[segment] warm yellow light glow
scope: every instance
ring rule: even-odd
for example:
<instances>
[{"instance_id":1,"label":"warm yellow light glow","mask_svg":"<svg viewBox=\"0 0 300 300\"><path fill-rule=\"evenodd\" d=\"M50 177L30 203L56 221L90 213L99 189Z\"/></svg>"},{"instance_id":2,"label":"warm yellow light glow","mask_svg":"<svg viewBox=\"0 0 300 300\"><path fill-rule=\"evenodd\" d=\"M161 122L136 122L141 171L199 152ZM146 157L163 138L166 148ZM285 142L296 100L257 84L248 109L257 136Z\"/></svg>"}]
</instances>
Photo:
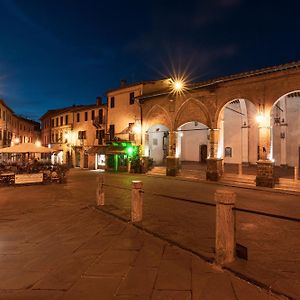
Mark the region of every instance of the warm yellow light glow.
<instances>
[{"instance_id":1,"label":"warm yellow light glow","mask_svg":"<svg viewBox=\"0 0 300 300\"><path fill-rule=\"evenodd\" d=\"M135 124L132 129L135 135L136 134L140 134L142 130L141 125L139 124Z\"/></svg>"},{"instance_id":2,"label":"warm yellow light glow","mask_svg":"<svg viewBox=\"0 0 300 300\"><path fill-rule=\"evenodd\" d=\"M256 116L256 120L258 124L260 124L264 122L266 118L265 117L264 115L260 114Z\"/></svg>"},{"instance_id":3,"label":"warm yellow light glow","mask_svg":"<svg viewBox=\"0 0 300 300\"><path fill-rule=\"evenodd\" d=\"M170 79L171 87L171 89L172 93L177 93L175 94L183 93L186 89L186 83L183 77L176 77L172 79Z\"/></svg>"},{"instance_id":4,"label":"warm yellow light glow","mask_svg":"<svg viewBox=\"0 0 300 300\"><path fill-rule=\"evenodd\" d=\"M19 144L20 143L20 139L18 137L14 139L14 142L15 144Z\"/></svg>"},{"instance_id":5,"label":"warm yellow light glow","mask_svg":"<svg viewBox=\"0 0 300 300\"><path fill-rule=\"evenodd\" d=\"M41 142L40 141L36 141L35 144L37 147L41 147Z\"/></svg>"},{"instance_id":6,"label":"warm yellow light glow","mask_svg":"<svg viewBox=\"0 0 300 300\"><path fill-rule=\"evenodd\" d=\"M174 90L177 91L181 91L183 87L183 82L179 81L175 81L173 85L174 86Z\"/></svg>"}]
</instances>

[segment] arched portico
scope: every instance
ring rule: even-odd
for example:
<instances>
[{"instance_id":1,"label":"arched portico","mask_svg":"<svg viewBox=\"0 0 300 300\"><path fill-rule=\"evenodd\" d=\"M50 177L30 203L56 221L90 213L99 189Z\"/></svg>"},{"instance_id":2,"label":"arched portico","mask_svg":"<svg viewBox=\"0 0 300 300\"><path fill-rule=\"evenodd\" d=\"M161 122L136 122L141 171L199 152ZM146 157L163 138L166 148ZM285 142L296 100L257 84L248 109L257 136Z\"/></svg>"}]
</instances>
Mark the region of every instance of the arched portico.
<instances>
[{"instance_id":1,"label":"arched portico","mask_svg":"<svg viewBox=\"0 0 300 300\"><path fill-rule=\"evenodd\" d=\"M257 164L257 174L256 181L257 185L270 186L274 185L273 163L272 158L277 164L279 150L283 141L283 125L280 129L274 127L274 115L273 104L284 95L300 90L300 62L293 63L230 76L214 80L189 85L178 97L171 97L169 93L162 91L141 97L143 112L143 121L148 124L146 128L150 125L157 124L165 125L169 130L169 154L167 160L173 161L173 168L177 167L178 151L178 135L177 130L189 122L200 122L208 127L208 140L207 179L218 180L222 174L223 168L223 163L246 164ZM290 156L281 149L281 165ZM271 130L277 130L277 135L281 141L276 143L270 138L276 133ZM288 151L288 139L286 139L286 151ZM279 107L283 109L281 99Z\"/></svg>"},{"instance_id":2,"label":"arched portico","mask_svg":"<svg viewBox=\"0 0 300 300\"><path fill-rule=\"evenodd\" d=\"M271 134L272 156L275 166L275 173L276 177L294 178L298 179L298 174L300 155L300 90L294 90L278 98L274 103L270 112L271 128Z\"/></svg>"}]
</instances>

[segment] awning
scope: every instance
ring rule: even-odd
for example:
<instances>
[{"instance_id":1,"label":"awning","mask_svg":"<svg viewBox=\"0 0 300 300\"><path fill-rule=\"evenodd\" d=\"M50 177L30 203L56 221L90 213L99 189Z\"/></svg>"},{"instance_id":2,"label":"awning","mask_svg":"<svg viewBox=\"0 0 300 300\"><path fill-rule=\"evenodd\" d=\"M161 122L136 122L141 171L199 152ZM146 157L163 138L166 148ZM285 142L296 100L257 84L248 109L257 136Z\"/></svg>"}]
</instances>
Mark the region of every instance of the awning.
<instances>
[{"instance_id":1,"label":"awning","mask_svg":"<svg viewBox=\"0 0 300 300\"><path fill-rule=\"evenodd\" d=\"M109 145L108 144L106 154L123 154L127 153L125 151L125 147L121 145L111 145L113 144Z\"/></svg>"},{"instance_id":2,"label":"awning","mask_svg":"<svg viewBox=\"0 0 300 300\"><path fill-rule=\"evenodd\" d=\"M13 146L0 149L0 153L51 153L55 151L55 150L47 148L48 147L38 146L32 143L23 143L21 144L20 144Z\"/></svg>"},{"instance_id":3,"label":"awning","mask_svg":"<svg viewBox=\"0 0 300 300\"><path fill-rule=\"evenodd\" d=\"M90 154L106 154L107 148L106 146L93 146L87 150L87 153Z\"/></svg>"}]
</instances>

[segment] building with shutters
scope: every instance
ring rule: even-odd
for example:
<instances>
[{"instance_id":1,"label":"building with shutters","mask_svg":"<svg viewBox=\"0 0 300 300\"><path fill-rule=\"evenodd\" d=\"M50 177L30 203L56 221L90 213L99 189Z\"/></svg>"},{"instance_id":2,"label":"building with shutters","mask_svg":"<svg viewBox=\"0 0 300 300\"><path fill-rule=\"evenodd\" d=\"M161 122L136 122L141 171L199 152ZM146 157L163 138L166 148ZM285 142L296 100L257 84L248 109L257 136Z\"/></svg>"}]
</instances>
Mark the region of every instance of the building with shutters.
<instances>
[{"instance_id":1,"label":"building with shutters","mask_svg":"<svg viewBox=\"0 0 300 300\"><path fill-rule=\"evenodd\" d=\"M65 164L76 167L94 169L103 168L105 165L105 137L106 129L107 107L98 96L95 104L89 105L76 105L59 109L49 110L40 118L41 122L41 139L44 146L47 146L55 150L55 152L52 158L53 163Z\"/></svg>"}]
</instances>

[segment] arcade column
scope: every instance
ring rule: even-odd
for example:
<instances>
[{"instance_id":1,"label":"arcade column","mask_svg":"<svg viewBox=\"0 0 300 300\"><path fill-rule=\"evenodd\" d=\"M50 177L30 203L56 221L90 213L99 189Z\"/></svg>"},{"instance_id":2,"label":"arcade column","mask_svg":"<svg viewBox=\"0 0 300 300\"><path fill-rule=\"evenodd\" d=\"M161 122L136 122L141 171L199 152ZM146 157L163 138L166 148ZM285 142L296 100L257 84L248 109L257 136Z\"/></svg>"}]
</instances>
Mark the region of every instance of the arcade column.
<instances>
[{"instance_id":1,"label":"arcade column","mask_svg":"<svg viewBox=\"0 0 300 300\"><path fill-rule=\"evenodd\" d=\"M258 156L257 167L256 182L256 186L269 187L273 188L275 186L274 167L274 163L272 159L271 146L271 136L270 119L263 118L259 123L259 131Z\"/></svg>"},{"instance_id":2,"label":"arcade column","mask_svg":"<svg viewBox=\"0 0 300 300\"><path fill-rule=\"evenodd\" d=\"M220 129L210 129L209 132L209 142L208 155L207 162L206 179L209 180L214 181L218 181L222 175L223 173L223 160L221 157L220 153L222 153L220 147L222 147L223 143L222 137L223 133L222 128Z\"/></svg>"},{"instance_id":3,"label":"arcade column","mask_svg":"<svg viewBox=\"0 0 300 300\"><path fill-rule=\"evenodd\" d=\"M170 131L169 134L169 149L167 159L166 175L169 176L175 176L178 174L179 168L179 159L180 158L176 157L176 139L177 133L174 131Z\"/></svg>"}]
</instances>

